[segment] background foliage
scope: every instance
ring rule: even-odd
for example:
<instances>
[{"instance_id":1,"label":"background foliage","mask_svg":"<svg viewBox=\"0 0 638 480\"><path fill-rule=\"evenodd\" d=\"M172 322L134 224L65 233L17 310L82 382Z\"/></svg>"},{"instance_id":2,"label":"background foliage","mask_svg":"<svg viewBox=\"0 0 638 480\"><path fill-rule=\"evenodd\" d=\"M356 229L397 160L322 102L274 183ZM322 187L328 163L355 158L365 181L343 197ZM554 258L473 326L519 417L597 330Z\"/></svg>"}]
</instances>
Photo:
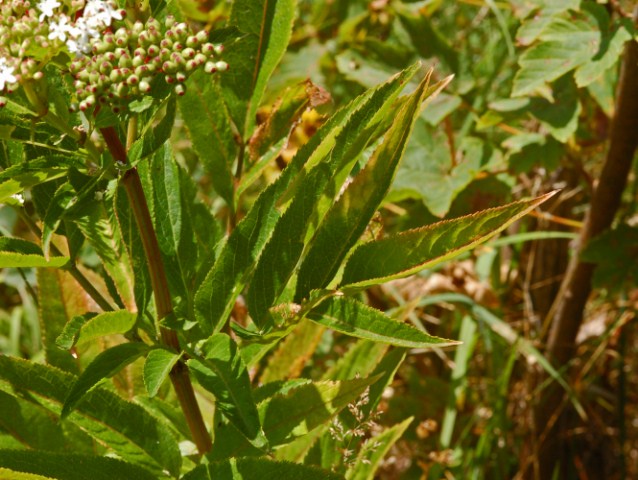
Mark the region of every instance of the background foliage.
<instances>
[{"instance_id":1,"label":"background foliage","mask_svg":"<svg viewBox=\"0 0 638 480\"><path fill-rule=\"evenodd\" d=\"M177 0L126 5L130 14L163 16L170 12L211 31L210 41L223 43L230 70L212 80L200 72L190 76L184 97L162 95L136 107L138 134L128 145L128 160L139 174L158 240L159 258L165 268L174 311L161 319L134 210L107 147L97 160L74 138L29 115L27 98L17 96L0 113L0 280L0 472L8 478L84 478L82 471L115 478L402 478L635 478L636 468L635 381L627 374L635 364L635 174L632 166L617 189L619 206L597 208L596 193L604 184L617 132L633 126L619 117L623 60L637 44L630 2L517 0L415 1ZM180 365L188 366L212 441L211 453L198 457L187 422L167 379ZM569 261L591 265L593 292L571 339L559 335ZM70 126L82 125L81 117L64 109L62 74L52 69L48 77L51 107ZM160 326L179 333L181 352L157 341ZM109 303L109 312L77 283L78 271ZM605 215L611 228L586 236L591 215ZM123 139L129 115L88 126L114 126ZM23 207L11 195L24 192Z\"/></svg>"}]
</instances>

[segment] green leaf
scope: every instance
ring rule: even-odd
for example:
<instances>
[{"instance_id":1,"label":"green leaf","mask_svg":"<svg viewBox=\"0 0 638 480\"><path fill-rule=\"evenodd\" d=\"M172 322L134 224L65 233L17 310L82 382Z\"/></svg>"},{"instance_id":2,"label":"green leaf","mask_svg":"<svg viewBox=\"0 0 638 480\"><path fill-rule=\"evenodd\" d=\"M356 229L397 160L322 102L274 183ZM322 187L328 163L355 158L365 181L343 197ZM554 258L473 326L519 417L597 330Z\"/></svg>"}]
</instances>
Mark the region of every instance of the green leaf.
<instances>
[{"instance_id":1,"label":"green leaf","mask_svg":"<svg viewBox=\"0 0 638 480\"><path fill-rule=\"evenodd\" d=\"M88 318L81 316L74 317L66 324L64 329L56 341L61 348L70 349L72 346L84 344L106 335L123 334L131 330L136 322L137 314L125 310L120 310L111 312L104 312L97 315L93 314Z\"/></svg>"},{"instance_id":2,"label":"green leaf","mask_svg":"<svg viewBox=\"0 0 638 480\"><path fill-rule=\"evenodd\" d=\"M16 438L24 447L38 450L63 451L73 447L72 443L66 438L61 424L43 407L23 400L0 390L0 429Z\"/></svg>"},{"instance_id":3,"label":"green leaf","mask_svg":"<svg viewBox=\"0 0 638 480\"><path fill-rule=\"evenodd\" d=\"M231 206L233 205L233 176L231 170L237 154L237 146L234 139L228 112L224 103L218 83L211 80L210 76L199 70L192 75L187 82L188 94L180 98L179 103L183 118L193 143L193 147L208 174L217 193Z\"/></svg>"},{"instance_id":4,"label":"green leaf","mask_svg":"<svg viewBox=\"0 0 638 480\"><path fill-rule=\"evenodd\" d=\"M38 288L38 299L40 331L46 362L49 364L73 373L78 372L78 363L71 353L60 348L56 343L57 338L63 330L65 325L74 314L73 310L78 307L73 304L80 299L68 296L69 290L77 288L77 284L66 272L49 269L39 268L36 272Z\"/></svg>"},{"instance_id":5,"label":"green leaf","mask_svg":"<svg viewBox=\"0 0 638 480\"><path fill-rule=\"evenodd\" d=\"M445 261L486 241L554 195L555 191L530 200L519 201L504 206L486 210L470 215L429 225L424 227L404 232L360 245L352 254L346 264L342 280L342 289L360 288L407 276Z\"/></svg>"},{"instance_id":6,"label":"green leaf","mask_svg":"<svg viewBox=\"0 0 638 480\"><path fill-rule=\"evenodd\" d=\"M388 317L380 311L366 305L354 299L341 296L326 297L307 314L307 318L322 325L342 333L355 337L407 348L427 348L449 346L459 344L457 342L431 336L407 324L399 322Z\"/></svg>"},{"instance_id":7,"label":"green leaf","mask_svg":"<svg viewBox=\"0 0 638 480\"><path fill-rule=\"evenodd\" d=\"M101 381L106 378L114 375L127 365L131 363L148 351L148 346L140 342L126 343L118 345L102 352L91 362L73 385L65 400L61 413L61 418L66 418L80 401Z\"/></svg>"},{"instance_id":8,"label":"green leaf","mask_svg":"<svg viewBox=\"0 0 638 480\"><path fill-rule=\"evenodd\" d=\"M575 78L579 87L585 86L597 79L607 69L617 62L625 42L631 38L631 27L625 22L620 26L609 29L610 19L604 6L585 1L580 10L565 12L552 17L551 21L542 29L538 43L527 50L519 57L520 70L515 75L512 96L526 95L545 89L547 84L576 68Z\"/></svg>"},{"instance_id":9,"label":"green leaf","mask_svg":"<svg viewBox=\"0 0 638 480\"><path fill-rule=\"evenodd\" d=\"M227 334L218 333L211 336L201 347L203 358L194 358L187 362L195 377L201 385L215 395L217 401L216 405L230 421L258 447L264 446L266 442L262 430L256 406L253 398L248 371L242 359L236 344Z\"/></svg>"},{"instance_id":10,"label":"green leaf","mask_svg":"<svg viewBox=\"0 0 638 480\"><path fill-rule=\"evenodd\" d=\"M67 209L75 204L77 200L74 189L69 183L65 183L57 190L47 210L47 212L43 220L42 237L42 249L44 254L47 259L49 258L49 250L52 237L62 221L62 218Z\"/></svg>"},{"instance_id":11,"label":"green leaf","mask_svg":"<svg viewBox=\"0 0 638 480\"><path fill-rule=\"evenodd\" d=\"M49 160L36 160L26 163L15 165L1 172L0 173L0 203L6 202L10 197L36 185L54 180L65 176L68 170L68 161L65 162L57 161L58 156Z\"/></svg>"},{"instance_id":12,"label":"green leaf","mask_svg":"<svg viewBox=\"0 0 638 480\"><path fill-rule=\"evenodd\" d=\"M196 468L183 477L183 480L228 480L233 479L254 480L341 480L345 477L332 472L314 467L287 462L279 462L267 459L245 458L236 459L232 458L224 462L217 462L207 465L202 465Z\"/></svg>"},{"instance_id":13,"label":"green leaf","mask_svg":"<svg viewBox=\"0 0 638 480\"><path fill-rule=\"evenodd\" d=\"M35 267L58 268L66 266L70 259L67 257L51 257L48 261L43 255L29 254L24 254L13 252L0 251L0 268L30 268Z\"/></svg>"},{"instance_id":14,"label":"green leaf","mask_svg":"<svg viewBox=\"0 0 638 480\"><path fill-rule=\"evenodd\" d=\"M430 127L429 122L429 106L416 121L415 130L406 148L405 156L392 185L392 190L386 200L390 202L410 198L421 200L431 213L440 218L446 214L457 195L474 180L489 159L490 151L482 140L475 137L466 136L460 141L456 153L450 150L448 139L443 129Z\"/></svg>"},{"instance_id":15,"label":"green leaf","mask_svg":"<svg viewBox=\"0 0 638 480\"><path fill-rule=\"evenodd\" d=\"M258 325L263 324L268 309L274 304L285 288L303 252L306 234L311 225L319 223L325 211L321 211L321 197L328 192L330 204L339 193L342 183L360 154L374 138L374 131L380 122L387 117L392 105L407 82L413 77L420 65L415 64L372 91L370 97L359 109L355 111L336 138L335 146L328 157L305 175L297 178L298 191L277 224L259 259L246 299L252 319Z\"/></svg>"},{"instance_id":16,"label":"green leaf","mask_svg":"<svg viewBox=\"0 0 638 480\"><path fill-rule=\"evenodd\" d=\"M265 91L266 85L275 68L283 56L290 40L297 4L296 0L235 0L232 5L230 16L230 24L236 26L245 36L239 44L237 55L241 58L241 62L233 62L234 55L232 46L228 46L227 59L232 68L224 74L223 81L231 99L229 103L232 115L241 135L245 137L251 133L253 128L257 109Z\"/></svg>"},{"instance_id":17,"label":"green leaf","mask_svg":"<svg viewBox=\"0 0 638 480\"><path fill-rule=\"evenodd\" d=\"M389 189L424 100L445 86L450 79L445 79L440 86L428 89L429 74L399 111L391 128L386 135L383 142L376 150L366 166L352 181L326 215L317 232L299 269L295 300L298 304L312 289L325 287L337 272L349 250L361 236Z\"/></svg>"},{"instance_id":18,"label":"green leaf","mask_svg":"<svg viewBox=\"0 0 638 480\"><path fill-rule=\"evenodd\" d=\"M366 388L378 380L378 376L342 381L323 381L303 384L290 390L285 395L276 395L259 403L258 409L263 428L271 447L283 445L309 433L314 429L325 424L350 403L360 396ZM266 452L255 449L232 425L222 426L217 427L211 460L242 456L262 455Z\"/></svg>"},{"instance_id":19,"label":"green leaf","mask_svg":"<svg viewBox=\"0 0 638 480\"><path fill-rule=\"evenodd\" d=\"M279 213L276 207L278 201L283 194L288 198L294 198L309 171L321 164L334 148L336 137L351 120L353 114L360 109L364 109L374 94L373 90L366 92L338 111L322 126L298 152L276 181L263 191L247 214L233 231L221 251L217 260L197 291L195 298L196 316L204 333L210 333L221 329L230 315L236 299L243 289L266 243L271 235L279 217ZM369 107L369 112L374 113L373 108Z\"/></svg>"},{"instance_id":20,"label":"green leaf","mask_svg":"<svg viewBox=\"0 0 638 480\"><path fill-rule=\"evenodd\" d=\"M132 479L141 480L151 480L159 478L148 471L135 465L113 458L65 453L57 453L38 451L0 450L0 466L13 472L6 475L0 467L0 476L7 480L29 480L37 478L49 478L63 480L85 480L89 477L93 480L128 480ZM31 473L39 477L23 476L16 472Z\"/></svg>"},{"instance_id":21,"label":"green leaf","mask_svg":"<svg viewBox=\"0 0 638 480\"><path fill-rule=\"evenodd\" d=\"M124 400L112 392L100 388L96 388L86 394L85 398L69 416L67 421L76 425L103 444L109 447L124 460L143 466L159 477L165 469L175 476L179 475L181 460L178 445L171 431L140 407ZM55 368L5 356L0 356L0 388L8 393L19 392L21 396L32 403L42 405L55 414L59 414L65 399L75 381L76 377Z\"/></svg>"},{"instance_id":22,"label":"green leaf","mask_svg":"<svg viewBox=\"0 0 638 480\"><path fill-rule=\"evenodd\" d=\"M141 159L145 158L154 153L163 146L170 137L174 124L176 113L176 102L174 96L170 96L166 106L165 113L161 120L157 123L153 120L149 121L145 128L139 135L139 139L134 142L128 152L128 156L129 162L133 165L137 164Z\"/></svg>"},{"instance_id":23,"label":"green leaf","mask_svg":"<svg viewBox=\"0 0 638 480\"><path fill-rule=\"evenodd\" d=\"M413 420L412 416L399 424L387 429L380 434L368 439L364 444L359 452L355 461L355 465L347 471L345 478L348 480L373 480L374 475L382 460L391 448L403 434Z\"/></svg>"},{"instance_id":24,"label":"green leaf","mask_svg":"<svg viewBox=\"0 0 638 480\"><path fill-rule=\"evenodd\" d=\"M170 373L170 372L181 356L163 348L157 348L151 350L148 354L144 366L144 382L149 396L153 397L158 393L159 389Z\"/></svg>"}]
</instances>

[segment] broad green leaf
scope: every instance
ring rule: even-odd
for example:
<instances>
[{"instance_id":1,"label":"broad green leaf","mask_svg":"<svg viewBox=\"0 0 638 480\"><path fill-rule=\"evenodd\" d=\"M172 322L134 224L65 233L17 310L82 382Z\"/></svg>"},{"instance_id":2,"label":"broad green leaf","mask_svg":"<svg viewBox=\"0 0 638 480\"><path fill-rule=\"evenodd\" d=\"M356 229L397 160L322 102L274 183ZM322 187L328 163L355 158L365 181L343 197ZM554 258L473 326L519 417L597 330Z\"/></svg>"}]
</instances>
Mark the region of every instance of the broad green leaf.
<instances>
[{"instance_id":1,"label":"broad green leaf","mask_svg":"<svg viewBox=\"0 0 638 480\"><path fill-rule=\"evenodd\" d=\"M80 327L79 335L76 341L77 346L94 340L105 335L122 334L126 333L134 327L137 315L126 310L119 310L111 312L104 312L90 319Z\"/></svg>"},{"instance_id":2,"label":"broad green leaf","mask_svg":"<svg viewBox=\"0 0 638 480\"><path fill-rule=\"evenodd\" d=\"M84 344L106 335L123 334L132 329L136 321L137 315L126 310L117 310L119 311L104 312L97 315L93 314L88 318L80 316L72 319L68 322L63 331L56 341L60 347L69 349L74 345Z\"/></svg>"},{"instance_id":3,"label":"broad green leaf","mask_svg":"<svg viewBox=\"0 0 638 480\"><path fill-rule=\"evenodd\" d=\"M492 237L554 195L555 191L530 200L519 201L504 206L486 210L470 215L429 225L424 227L404 232L360 245L348 259L342 279L342 289L360 288L407 276L425 268L429 268L470 249Z\"/></svg>"},{"instance_id":4,"label":"broad green leaf","mask_svg":"<svg viewBox=\"0 0 638 480\"><path fill-rule=\"evenodd\" d=\"M121 186L114 191L112 199L113 203L113 208L121 234L122 242L126 247L125 258L130 259L130 265L134 278L133 293L135 301L135 306L140 314L144 314L146 311L152 296L152 287L147 265L145 260L146 258L141 239L124 187ZM124 265L124 262L117 262L117 258L109 259L108 265L112 260L116 264Z\"/></svg>"},{"instance_id":5,"label":"broad green leaf","mask_svg":"<svg viewBox=\"0 0 638 480\"><path fill-rule=\"evenodd\" d=\"M604 6L587 2L582 5L580 10L565 12L552 17L548 24L543 28L539 36L539 42L524 52L519 58L520 69L515 76L512 95L521 96L544 90L548 84L566 73L576 69L575 78L579 87L588 85L616 63L625 42L631 38L632 27L626 22L609 30L610 19Z\"/></svg>"},{"instance_id":6,"label":"broad green leaf","mask_svg":"<svg viewBox=\"0 0 638 480\"><path fill-rule=\"evenodd\" d=\"M152 197L155 227L164 267L172 295L186 299L190 297L189 287L194 273L196 261L193 231L189 217L185 210L185 192L182 191L180 179L180 168L175 161L169 144L161 148L151 157L147 173L149 181L152 186Z\"/></svg>"},{"instance_id":7,"label":"broad green leaf","mask_svg":"<svg viewBox=\"0 0 638 480\"><path fill-rule=\"evenodd\" d=\"M51 257L48 261L43 255L31 254L24 254L13 252L2 251L0 254L0 268L30 268L34 267L57 268L63 267L67 265L70 259L64 256L60 257Z\"/></svg>"},{"instance_id":8,"label":"broad green leaf","mask_svg":"<svg viewBox=\"0 0 638 480\"><path fill-rule=\"evenodd\" d=\"M11 196L19 193L36 185L54 180L63 177L68 171L68 162L58 162L56 158L49 160L36 160L28 163L18 164L0 172L0 203L7 201Z\"/></svg>"},{"instance_id":9,"label":"broad green leaf","mask_svg":"<svg viewBox=\"0 0 638 480\"><path fill-rule=\"evenodd\" d=\"M128 158L130 163L134 165L140 160L154 153L163 146L170 137L174 124L176 113L176 102L174 96L170 96L166 104L165 113L161 120L157 123L153 120L149 121L146 127L139 135L139 139L134 142L128 152Z\"/></svg>"},{"instance_id":10,"label":"broad green leaf","mask_svg":"<svg viewBox=\"0 0 638 480\"><path fill-rule=\"evenodd\" d=\"M210 76L199 70L190 77L187 84L188 94L180 98L179 104L185 124L189 132L194 148L211 180L216 191L229 205L233 206L233 176L231 170L237 154L237 149L227 111L218 83L211 80Z\"/></svg>"},{"instance_id":11,"label":"broad green leaf","mask_svg":"<svg viewBox=\"0 0 638 480\"><path fill-rule=\"evenodd\" d=\"M103 444L109 447L124 460L147 468L157 476L167 469L173 476L179 473L181 461L178 445L171 431L140 407L124 400L112 392L100 388L96 388L86 394L85 398L69 416L67 421L76 425ZM55 414L59 414L65 399L75 381L76 377L55 368L5 356L0 356L0 389L12 394L19 391L21 396L32 403L42 405Z\"/></svg>"},{"instance_id":12,"label":"broad green leaf","mask_svg":"<svg viewBox=\"0 0 638 480\"><path fill-rule=\"evenodd\" d=\"M116 214L114 207L114 199L118 186L118 181L112 181L106 188L101 197L90 200L92 208L81 215L75 216L73 220L99 257L106 271L115 284L118 294L126 308L130 310L136 310L136 301L135 292L138 287L137 282L133 282L135 262L141 261L130 255L125 248L123 240L123 231L118 228ZM140 304L137 309L144 310ZM133 268L131 264L131 257L133 261ZM130 208L127 203L126 208Z\"/></svg>"},{"instance_id":13,"label":"broad green leaf","mask_svg":"<svg viewBox=\"0 0 638 480\"><path fill-rule=\"evenodd\" d=\"M0 478L7 480L50 480L52 477L45 476L17 471L13 470L7 469L0 467Z\"/></svg>"},{"instance_id":14,"label":"broad green leaf","mask_svg":"<svg viewBox=\"0 0 638 480\"><path fill-rule=\"evenodd\" d=\"M326 298L317 305L308 313L306 318L339 332L355 337L407 348L426 348L450 346L458 344L458 342L432 336L409 325L392 319L381 312L354 299L340 295Z\"/></svg>"},{"instance_id":15,"label":"broad green leaf","mask_svg":"<svg viewBox=\"0 0 638 480\"><path fill-rule=\"evenodd\" d=\"M387 429L380 434L373 437L367 440L362 447L357 456L355 465L347 471L345 478L348 480L373 480L375 473L383 459L390 449L404 433L413 420L412 416L399 424Z\"/></svg>"},{"instance_id":16,"label":"broad green leaf","mask_svg":"<svg viewBox=\"0 0 638 480\"><path fill-rule=\"evenodd\" d=\"M236 26L244 35L234 52L232 46L228 46L227 59L232 66L230 70L224 73L222 80L226 88L228 101L232 116L242 137L246 137L251 134L254 125L256 112L265 90L267 82L286 51L291 35L297 4L296 0L235 0L232 5L230 16L230 24ZM242 60L234 63L233 58Z\"/></svg>"},{"instance_id":17,"label":"broad green leaf","mask_svg":"<svg viewBox=\"0 0 638 480\"><path fill-rule=\"evenodd\" d=\"M19 268L42 267L52 267L56 268L65 266L69 261L69 257L52 257L47 260L44 256L40 247L34 243L18 238L4 237L0 237L0 268Z\"/></svg>"},{"instance_id":18,"label":"broad green leaf","mask_svg":"<svg viewBox=\"0 0 638 480\"><path fill-rule=\"evenodd\" d=\"M85 480L89 478L93 480L151 480L159 478L143 468L117 459L97 456L81 455L70 453L57 453L37 451L0 450L0 468L0 477L7 480L27 480L45 478L64 480ZM26 472L38 476L23 476ZM3 473L4 468L12 472L7 474Z\"/></svg>"},{"instance_id":19,"label":"broad green leaf","mask_svg":"<svg viewBox=\"0 0 638 480\"><path fill-rule=\"evenodd\" d=\"M295 301L299 303L314 289L325 287L337 272L349 250L361 236L389 189L424 100L437 91L428 88L430 75L427 75L398 113L382 144L377 148L366 166L352 181L326 215L319 227L299 270ZM439 89L447 83L448 78Z\"/></svg>"},{"instance_id":20,"label":"broad green leaf","mask_svg":"<svg viewBox=\"0 0 638 480\"><path fill-rule=\"evenodd\" d=\"M259 403L258 409L263 428L271 447L287 444L328 422L344 408L362 394L367 387L377 381L378 377L370 377L343 381L323 381L303 384L290 390L285 395L276 395ZM232 425L225 426L218 426L210 460L247 456L263 455L267 452L255 449Z\"/></svg>"},{"instance_id":21,"label":"broad green leaf","mask_svg":"<svg viewBox=\"0 0 638 480\"><path fill-rule=\"evenodd\" d=\"M86 296L76 295L79 287L75 281L66 272L43 268L39 268L36 272L38 288L38 299L40 330L46 363L73 373L78 372L78 364L75 358L67 351L59 347L56 343L57 338L63 330L66 324L75 314L79 310L86 311L88 308Z\"/></svg>"},{"instance_id":22,"label":"broad green leaf","mask_svg":"<svg viewBox=\"0 0 638 480\"><path fill-rule=\"evenodd\" d=\"M201 385L215 395L217 401L216 405L230 421L258 447L263 447L265 443L256 406L253 398L247 369L241 358L236 344L227 334L217 333L212 336L201 346L202 358L193 358L188 363L192 373Z\"/></svg>"},{"instance_id":23,"label":"broad green leaf","mask_svg":"<svg viewBox=\"0 0 638 480\"><path fill-rule=\"evenodd\" d=\"M208 465L202 465L196 468L183 477L183 480L228 480L233 479L254 480L342 480L344 477L333 472L310 466L287 462L279 462L262 458L244 458L236 459L232 458L224 462L215 462Z\"/></svg>"},{"instance_id":24,"label":"broad green leaf","mask_svg":"<svg viewBox=\"0 0 638 480\"><path fill-rule=\"evenodd\" d=\"M350 403L360 396L363 391L378 380L378 376L333 382L329 381L316 382L303 385L290 391L287 395L273 397L259 404L259 410L265 432L272 446L281 445L307 433L326 422Z\"/></svg>"},{"instance_id":25,"label":"broad green leaf","mask_svg":"<svg viewBox=\"0 0 638 480\"><path fill-rule=\"evenodd\" d=\"M42 249L45 256L48 260L50 258L49 253L50 243L53 235L62 221L62 218L67 209L77 202L77 198L74 189L69 183L64 183L57 191L50 204L46 214L43 220L42 237Z\"/></svg>"},{"instance_id":26,"label":"broad green leaf","mask_svg":"<svg viewBox=\"0 0 638 480\"><path fill-rule=\"evenodd\" d=\"M457 195L474 180L482 169L483 165L489 162L491 153L486 144L476 137L466 136L460 141L454 154L450 149L448 139L443 129L429 126L429 106L416 121L414 132L407 145L404 159L396 175L391 191L386 200L392 202L410 198L421 200L431 213L439 218L445 216Z\"/></svg>"},{"instance_id":27,"label":"broad green leaf","mask_svg":"<svg viewBox=\"0 0 638 480\"><path fill-rule=\"evenodd\" d=\"M274 305L291 277L304 249L304 242L308 228L313 224L319 223L326 211L320 207L322 195L328 195L331 204L338 195L342 183L360 154L374 138L374 131L380 122L386 118L395 100L408 81L413 77L420 65L415 64L373 90L369 100L364 103L360 109L356 110L337 136L335 145L329 156L304 176L300 176L296 181L298 190L276 226L259 259L246 299L253 321L258 325L262 324L269 308Z\"/></svg>"},{"instance_id":28,"label":"broad green leaf","mask_svg":"<svg viewBox=\"0 0 638 480\"><path fill-rule=\"evenodd\" d=\"M65 436L61 423L51 416L49 411L38 405L26 401L4 392L0 390L0 429L16 438L23 447L37 450L60 451L73 448L72 443Z\"/></svg>"},{"instance_id":29,"label":"broad green leaf","mask_svg":"<svg viewBox=\"0 0 638 480\"><path fill-rule=\"evenodd\" d=\"M61 413L61 417L66 418L80 401L102 380L114 375L127 365L131 363L148 351L148 346L140 342L134 342L121 344L106 350L97 355L93 360L81 374L73 385L66 398Z\"/></svg>"},{"instance_id":30,"label":"broad green leaf","mask_svg":"<svg viewBox=\"0 0 638 480\"><path fill-rule=\"evenodd\" d=\"M180 356L164 348L157 348L151 350L148 354L144 366L144 381L149 397L154 397L163 383L169 375L172 369L179 359Z\"/></svg>"},{"instance_id":31,"label":"broad green leaf","mask_svg":"<svg viewBox=\"0 0 638 480\"><path fill-rule=\"evenodd\" d=\"M229 316L237 297L245 286L248 278L267 241L271 235L279 217L279 213L276 207L278 199L284 194L291 198L298 192L301 184L300 178L305 178L309 171L321 164L334 147L336 137L351 120L353 113L365 108L375 91L367 91L334 114L310 139L298 152L276 181L263 191L247 214L232 232L215 263L198 290L195 298L196 316L203 331L209 334L222 328Z\"/></svg>"}]
</instances>

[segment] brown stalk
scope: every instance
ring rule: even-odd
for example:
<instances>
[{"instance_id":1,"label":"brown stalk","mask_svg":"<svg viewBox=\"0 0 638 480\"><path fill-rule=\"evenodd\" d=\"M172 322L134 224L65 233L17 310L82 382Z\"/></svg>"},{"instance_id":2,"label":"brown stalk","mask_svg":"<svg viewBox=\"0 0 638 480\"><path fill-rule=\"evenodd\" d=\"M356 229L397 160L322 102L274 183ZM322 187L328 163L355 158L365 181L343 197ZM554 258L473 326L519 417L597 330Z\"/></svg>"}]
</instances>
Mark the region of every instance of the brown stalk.
<instances>
[{"instance_id":1,"label":"brown stalk","mask_svg":"<svg viewBox=\"0 0 638 480\"><path fill-rule=\"evenodd\" d=\"M130 168L121 176L121 182L126 192L141 238L149 270L156 308L158 321L162 320L173 313L172 302L158 242L138 172L136 168ZM173 368L170 373L170 378L174 388L194 441L201 455L211 450L212 442L196 400L187 367L181 359ZM126 150L113 126L100 129L105 142L116 162L126 165L128 161ZM161 342L177 352L182 352L176 332L160 326Z\"/></svg>"},{"instance_id":2,"label":"brown stalk","mask_svg":"<svg viewBox=\"0 0 638 480\"><path fill-rule=\"evenodd\" d=\"M596 265L580 260L580 256L591 240L611 226L621 203L621 197L627 183L638 141L638 96L635 91L638 84L638 43L631 39L625 46L617 90L614 116L611 123L609 146L603 167L592 197L589 210L580 234L576 250L571 259L565 276L549 317L551 323L547 349L548 357L560 368L567 365L574 356L576 349L576 336L583 322L585 307L592 288L591 281ZM559 464L562 452L566 452L564 442L566 422L559 420L547 437L539 452L540 478L550 478L555 467ZM535 421L539 432L544 430L564 392L555 384L548 389L542 404L537 408ZM634 12L634 22L638 24L638 6Z\"/></svg>"}]
</instances>

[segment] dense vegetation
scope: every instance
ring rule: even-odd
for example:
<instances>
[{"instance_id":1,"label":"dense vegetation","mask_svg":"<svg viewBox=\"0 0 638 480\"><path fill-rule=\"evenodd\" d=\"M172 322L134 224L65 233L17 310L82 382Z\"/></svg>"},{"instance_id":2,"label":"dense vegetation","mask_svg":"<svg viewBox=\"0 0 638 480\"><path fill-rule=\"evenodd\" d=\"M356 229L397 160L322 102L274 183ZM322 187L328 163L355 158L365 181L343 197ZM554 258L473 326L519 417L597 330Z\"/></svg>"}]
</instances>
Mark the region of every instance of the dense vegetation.
<instances>
[{"instance_id":1,"label":"dense vegetation","mask_svg":"<svg viewBox=\"0 0 638 480\"><path fill-rule=\"evenodd\" d=\"M441 479L621 479L638 477L637 382L629 373L638 365L635 318L637 249L635 152L638 142L638 11L630 1L554 0L373 0L116 0L5 0L0 9L0 475L6 479L163 478Z\"/></svg>"}]
</instances>

